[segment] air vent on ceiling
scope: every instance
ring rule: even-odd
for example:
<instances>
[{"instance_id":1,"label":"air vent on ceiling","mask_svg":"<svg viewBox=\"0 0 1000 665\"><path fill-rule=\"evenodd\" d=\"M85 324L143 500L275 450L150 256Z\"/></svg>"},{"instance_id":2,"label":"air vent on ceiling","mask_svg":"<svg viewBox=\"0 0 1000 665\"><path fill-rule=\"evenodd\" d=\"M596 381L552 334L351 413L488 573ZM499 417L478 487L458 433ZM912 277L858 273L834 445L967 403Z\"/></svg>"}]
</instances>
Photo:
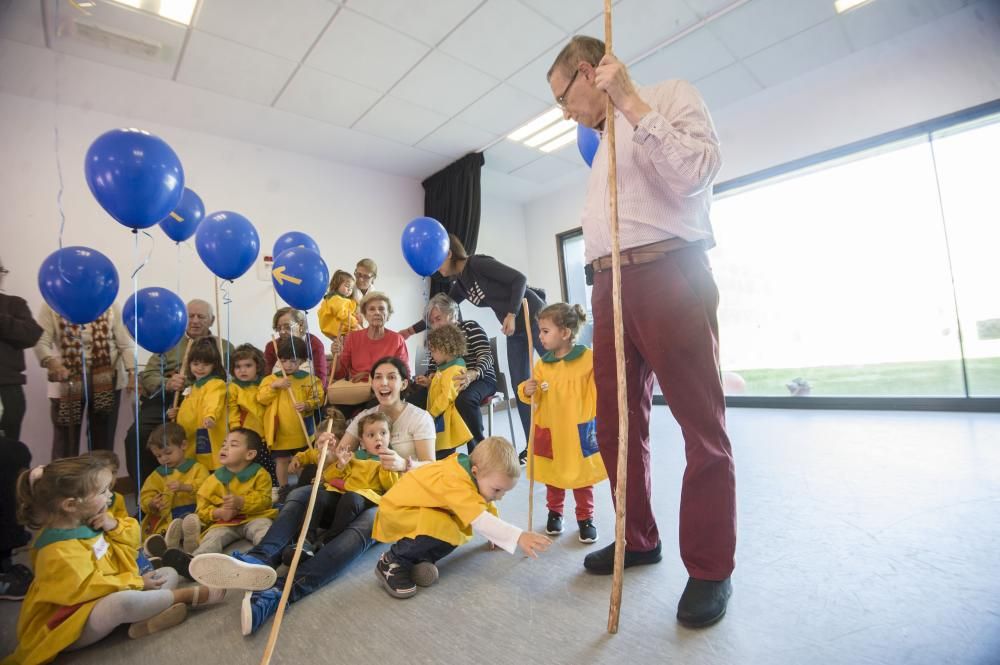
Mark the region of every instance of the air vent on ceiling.
<instances>
[{"instance_id":1,"label":"air vent on ceiling","mask_svg":"<svg viewBox=\"0 0 1000 665\"><path fill-rule=\"evenodd\" d=\"M130 56L153 60L158 59L163 48L162 44L79 19L72 21L72 34L82 41L89 42L98 47Z\"/></svg>"}]
</instances>

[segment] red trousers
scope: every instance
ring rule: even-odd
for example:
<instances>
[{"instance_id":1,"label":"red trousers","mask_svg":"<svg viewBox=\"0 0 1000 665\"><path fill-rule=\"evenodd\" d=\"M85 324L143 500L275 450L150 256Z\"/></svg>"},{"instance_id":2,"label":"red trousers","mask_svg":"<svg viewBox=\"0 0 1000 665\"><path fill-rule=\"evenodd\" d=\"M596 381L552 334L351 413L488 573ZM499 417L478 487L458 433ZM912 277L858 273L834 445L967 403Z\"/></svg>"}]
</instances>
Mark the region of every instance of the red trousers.
<instances>
[{"instance_id":1,"label":"red trousers","mask_svg":"<svg viewBox=\"0 0 1000 665\"><path fill-rule=\"evenodd\" d=\"M577 521L593 518L594 514L593 486L588 486L580 488L573 489L575 504L575 512ZM551 485L546 485L547 489L547 509L563 516L566 490L562 488L555 487Z\"/></svg>"},{"instance_id":2,"label":"red trousers","mask_svg":"<svg viewBox=\"0 0 1000 665\"><path fill-rule=\"evenodd\" d=\"M679 523L680 555L691 577L709 580L724 580L733 571L736 536L735 470L731 447L725 428L725 405L718 362L717 290L705 252L697 246L668 252L662 259L638 265L622 266L622 300L629 428L628 437L628 474L626 498L626 549L640 552L657 546L659 534L651 506L649 423L654 373L670 409L681 428L685 444L686 466L682 481ZM611 294L611 270L596 273L592 297L594 320L594 366L597 389L597 439L613 490L616 484L618 449L618 405Z\"/></svg>"}]
</instances>

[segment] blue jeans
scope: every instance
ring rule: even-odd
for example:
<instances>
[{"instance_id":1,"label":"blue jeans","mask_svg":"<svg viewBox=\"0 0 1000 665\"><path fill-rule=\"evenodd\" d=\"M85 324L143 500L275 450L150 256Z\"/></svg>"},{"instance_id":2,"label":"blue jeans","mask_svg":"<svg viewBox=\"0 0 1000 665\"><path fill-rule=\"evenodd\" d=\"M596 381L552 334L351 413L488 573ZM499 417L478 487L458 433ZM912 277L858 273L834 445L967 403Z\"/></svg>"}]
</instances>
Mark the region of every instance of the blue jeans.
<instances>
[{"instance_id":1,"label":"blue jeans","mask_svg":"<svg viewBox=\"0 0 1000 665\"><path fill-rule=\"evenodd\" d=\"M371 534L374 517L374 510L365 510L340 534L326 544L311 558L299 562L290 596L290 602L294 602L319 589L334 579L373 544ZM281 554L285 547L297 541L308 503L311 487L299 487L290 493L287 501L262 541L246 554L276 568L281 562ZM314 512L313 527L318 523L316 517L324 514L334 505L336 498L326 491L319 491ZM279 579L277 583L278 589L283 586L285 580Z\"/></svg>"}]
</instances>

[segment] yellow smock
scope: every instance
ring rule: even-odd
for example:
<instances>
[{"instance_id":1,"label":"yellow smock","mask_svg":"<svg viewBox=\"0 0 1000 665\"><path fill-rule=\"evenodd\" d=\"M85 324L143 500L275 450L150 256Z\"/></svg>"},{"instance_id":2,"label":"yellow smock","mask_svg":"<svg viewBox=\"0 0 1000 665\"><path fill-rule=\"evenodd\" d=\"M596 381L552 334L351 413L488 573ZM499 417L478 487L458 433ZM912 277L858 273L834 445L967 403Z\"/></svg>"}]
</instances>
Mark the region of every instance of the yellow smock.
<instances>
[{"instance_id":1,"label":"yellow smock","mask_svg":"<svg viewBox=\"0 0 1000 665\"><path fill-rule=\"evenodd\" d=\"M222 466L217 455L228 432L227 417L231 418L231 412L237 405L232 398L227 399L227 386L224 380L214 376L209 376L198 380L190 387L190 392L181 403L176 422L184 428L187 435L188 445L186 451L187 458L195 459L209 470ZM204 428L203 423L208 416L215 420L215 426L209 430Z\"/></svg>"},{"instance_id":2,"label":"yellow smock","mask_svg":"<svg viewBox=\"0 0 1000 665\"><path fill-rule=\"evenodd\" d=\"M464 444L474 437L455 406L455 400L460 393L453 379L466 371L466 366L463 358L459 357L438 367L428 388L427 403L427 411L434 419L436 433L435 450L448 450Z\"/></svg>"},{"instance_id":3,"label":"yellow smock","mask_svg":"<svg viewBox=\"0 0 1000 665\"><path fill-rule=\"evenodd\" d=\"M241 427L252 430L264 439L264 433L263 420L265 408L258 400L258 394L261 380L245 381L232 379L230 386L232 396L236 402L236 408L231 410L230 429Z\"/></svg>"},{"instance_id":4,"label":"yellow smock","mask_svg":"<svg viewBox=\"0 0 1000 665\"><path fill-rule=\"evenodd\" d=\"M324 298L319 307L318 315L321 331L331 340L361 328L356 312L359 304L352 298L346 298L338 293L332 293Z\"/></svg>"},{"instance_id":5,"label":"yellow smock","mask_svg":"<svg viewBox=\"0 0 1000 665\"><path fill-rule=\"evenodd\" d=\"M202 483L197 494L197 513L203 525L210 529L217 526L237 526L259 518L274 519L278 511L272 508L271 488L272 482L269 473L258 464L252 463L238 473L234 473L225 467L218 468ZM223 500L226 495L237 495L244 498L244 504L238 514L230 520L218 522L211 512L222 507Z\"/></svg>"},{"instance_id":6,"label":"yellow smock","mask_svg":"<svg viewBox=\"0 0 1000 665\"><path fill-rule=\"evenodd\" d=\"M272 374L262 380L258 393L258 402L265 407L263 422L265 440L271 450L295 450L308 445L291 398L287 389L274 390L270 387L272 383L282 377ZM306 404L306 409L301 413L311 437L313 433L312 413L322 405L325 396L322 384L306 371L300 370L288 375L291 382L291 388L296 401Z\"/></svg>"},{"instance_id":7,"label":"yellow smock","mask_svg":"<svg viewBox=\"0 0 1000 665\"><path fill-rule=\"evenodd\" d=\"M165 532L170 522L196 510L196 494L203 482L208 478L209 472L204 466L192 459L185 459L175 468L159 466L148 476L141 489L139 500L143 515L142 528L146 536ZM152 511L149 506L151 501L159 496L168 497L168 504L161 511ZM167 483L172 481L193 487L192 491L173 492L167 488Z\"/></svg>"}]
</instances>

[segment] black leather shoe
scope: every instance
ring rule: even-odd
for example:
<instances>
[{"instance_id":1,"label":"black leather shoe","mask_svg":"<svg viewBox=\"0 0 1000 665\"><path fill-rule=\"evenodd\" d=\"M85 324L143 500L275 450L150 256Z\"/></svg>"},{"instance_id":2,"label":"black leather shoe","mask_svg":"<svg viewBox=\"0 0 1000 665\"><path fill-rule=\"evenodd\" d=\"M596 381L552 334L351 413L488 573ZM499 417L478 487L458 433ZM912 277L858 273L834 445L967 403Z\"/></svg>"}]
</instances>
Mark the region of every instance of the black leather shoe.
<instances>
[{"instance_id":1,"label":"black leather shoe","mask_svg":"<svg viewBox=\"0 0 1000 665\"><path fill-rule=\"evenodd\" d=\"M189 573L189 565L194 556L185 552L181 549L171 548L165 551L162 557L162 565L173 568L179 575L189 580L193 580Z\"/></svg>"},{"instance_id":2,"label":"black leather shoe","mask_svg":"<svg viewBox=\"0 0 1000 665\"><path fill-rule=\"evenodd\" d=\"M615 548L615 542L601 549L586 556L584 560L584 567L593 574L613 574ZM662 559L661 550L661 542L658 541L653 549L645 551L632 551L626 550L624 559L624 567L628 568L634 566L658 563Z\"/></svg>"},{"instance_id":3,"label":"black leather shoe","mask_svg":"<svg viewBox=\"0 0 1000 665\"><path fill-rule=\"evenodd\" d=\"M678 622L689 628L700 628L710 626L722 619L726 612L728 600L732 592L730 577L720 581L713 581L690 578L678 604L677 617Z\"/></svg>"}]
</instances>

